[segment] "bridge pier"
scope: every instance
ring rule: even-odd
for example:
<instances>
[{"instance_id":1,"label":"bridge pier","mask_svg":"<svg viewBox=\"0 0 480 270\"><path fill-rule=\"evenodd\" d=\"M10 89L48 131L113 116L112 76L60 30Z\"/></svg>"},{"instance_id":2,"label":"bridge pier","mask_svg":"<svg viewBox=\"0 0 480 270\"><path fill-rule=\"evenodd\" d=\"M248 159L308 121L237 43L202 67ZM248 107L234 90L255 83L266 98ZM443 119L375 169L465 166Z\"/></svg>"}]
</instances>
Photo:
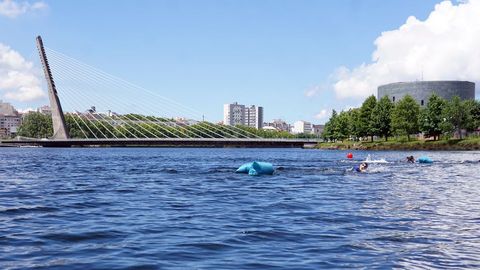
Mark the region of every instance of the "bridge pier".
<instances>
[{"instance_id":1,"label":"bridge pier","mask_svg":"<svg viewBox=\"0 0 480 270\"><path fill-rule=\"evenodd\" d=\"M37 43L37 47L39 52L48 87L48 94L52 113L53 133L52 139L69 139L69 133L66 126L63 111L61 105L51 71L45 51L42 39L40 35L36 39Z\"/></svg>"}]
</instances>

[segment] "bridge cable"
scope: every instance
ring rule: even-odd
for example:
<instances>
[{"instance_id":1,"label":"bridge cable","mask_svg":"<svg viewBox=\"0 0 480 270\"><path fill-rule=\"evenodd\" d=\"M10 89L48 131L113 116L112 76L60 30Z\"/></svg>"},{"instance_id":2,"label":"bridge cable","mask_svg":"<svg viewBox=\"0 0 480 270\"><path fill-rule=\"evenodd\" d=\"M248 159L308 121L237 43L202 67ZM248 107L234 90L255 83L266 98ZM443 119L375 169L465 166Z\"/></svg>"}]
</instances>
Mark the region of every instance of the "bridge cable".
<instances>
[{"instance_id":1,"label":"bridge cable","mask_svg":"<svg viewBox=\"0 0 480 270\"><path fill-rule=\"evenodd\" d=\"M164 100L167 100L178 105L176 106L185 108L190 111L194 111L180 104L165 98L166 97L159 96L143 88L130 83L117 77L111 75L81 62L49 48L48 51L52 51L57 54L57 58L61 57L65 58L68 60L72 61L80 66L80 68L85 69L85 66L89 68L87 72L91 73L95 72L97 76L103 76L103 78L111 80L114 83L118 85L120 83L127 84L122 87L130 86L130 88L134 87L135 88L143 90L143 91L160 98ZM255 137L260 138L260 137L254 134L242 129L234 127L228 126L223 126L233 132L242 136L246 138L250 138L243 133L251 134ZM208 125L212 125L215 129L219 129L208 122L203 122ZM166 104L171 107L169 103ZM224 132L226 131L222 130ZM166 102L161 102L164 103Z\"/></svg>"},{"instance_id":2,"label":"bridge cable","mask_svg":"<svg viewBox=\"0 0 480 270\"><path fill-rule=\"evenodd\" d=\"M173 135L177 137L179 137L179 136L165 128L161 126L157 120L155 123L155 124ZM65 66L61 69L64 70L69 70L72 68L70 67L65 67ZM181 126L176 123L173 124L184 129L186 129ZM205 133L200 130L197 129L197 131L199 131L205 135ZM183 131L182 133L188 137L189 136L185 133ZM133 115L137 120L141 120L139 119ZM64 64L60 64L58 65L62 65ZM178 130L179 131L181 132L182 131ZM78 77L78 72L77 75ZM167 121L170 122L172 121ZM167 137L169 136L164 136ZM198 136L201 137L203 136ZM100 82L102 82L101 80ZM81 90L80 92L82 92ZM142 121L144 121L143 119ZM150 122L152 122L151 120ZM208 135L207 133L206 135Z\"/></svg>"},{"instance_id":3,"label":"bridge cable","mask_svg":"<svg viewBox=\"0 0 480 270\"><path fill-rule=\"evenodd\" d=\"M179 138L179 136L173 133L167 129L163 128L162 125L161 126L157 120L155 123L155 124L165 130L178 138ZM68 68L64 66L63 66L62 70L69 70L72 68ZM186 129L185 128L175 123L175 125L184 129ZM182 132L184 135L189 136L186 133ZM133 115L137 120L141 120L140 119L136 117ZM200 132L203 133L205 136L205 133L204 132ZM166 137L169 137L165 135L163 135ZM142 120L140 121L144 121L146 120ZM197 131L201 131L199 130L197 129ZM56 71L59 72L61 71ZM83 91L78 91L81 92ZM167 121L170 122L172 121ZM151 134L154 135L156 134ZM201 137L203 136L198 136ZM151 120L150 122L152 122ZM206 135L208 135L207 133Z\"/></svg>"},{"instance_id":4,"label":"bridge cable","mask_svg":"<svg viewBox=\"0 0 480 270\"><path fill-rule=\"evenodd\" d=\"M95 122L87 117L85 117L86 120L91 123L96 130L106 139L108 139L108 137L98 126ZM89 127L87 123L86 126L92 133L96 139L99 139L95 132L93 132ZM72 98L71 94L67 94L67 92L65 91L63 91L64 97L68 97L74 99L74 97ZM94 119L96 119L96 116L88 112L89 115ZM108 130L101 122L97 121L96 122L101 124L106 130ZM73 103L78 104L77 102L69 101ZM66 89L64 86L62 89ZM80 118L83 119L83 117Z\"/></svg>"}]
</instances>

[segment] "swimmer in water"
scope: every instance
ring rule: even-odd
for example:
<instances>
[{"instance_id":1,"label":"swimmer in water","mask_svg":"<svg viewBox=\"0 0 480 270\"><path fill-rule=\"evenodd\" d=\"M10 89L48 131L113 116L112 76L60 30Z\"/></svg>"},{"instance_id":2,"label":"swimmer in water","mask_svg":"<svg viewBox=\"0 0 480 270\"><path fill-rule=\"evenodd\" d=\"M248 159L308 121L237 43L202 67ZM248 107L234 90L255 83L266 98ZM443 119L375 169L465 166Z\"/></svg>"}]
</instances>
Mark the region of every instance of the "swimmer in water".
<instances>
[{"instance_id":1,"label":"swimmer in water","mask_svg":"<svg viewBox=\"0 0 480 270\"><path fill-rule=\"evenodd\" d=\"M366 171L368 167L368 163L364 162L359 165L361 166L355 167L356 172L357 171L358 172L366 172Z\"/></svg>"},{"instance_id":2,"label":"swimmer in water","mask_svg":"<svg viewBox=\"0 0 480 270\"><path fill-rule=\"evenodd\" d=\"M412 156L408 156L406 159L408 163L415 163L415 158Z\"/></svg>"}]
</instances>

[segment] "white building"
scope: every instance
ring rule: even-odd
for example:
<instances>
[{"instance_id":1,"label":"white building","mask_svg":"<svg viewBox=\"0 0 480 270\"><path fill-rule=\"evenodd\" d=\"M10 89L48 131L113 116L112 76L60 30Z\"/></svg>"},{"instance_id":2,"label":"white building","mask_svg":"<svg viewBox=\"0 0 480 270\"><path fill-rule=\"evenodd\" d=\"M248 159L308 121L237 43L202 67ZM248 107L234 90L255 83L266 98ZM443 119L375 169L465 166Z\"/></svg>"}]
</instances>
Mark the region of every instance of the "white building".
<instances>
[{"instance_id":1,"label":"white building","mask_svg":"<svg viewBox=\"0 0 480 270\"><path fill-rule=\"evenodd\" d=\"M224 104L224 118L223 123L230 126L241 125L252 127L259 129L263 127L263 107L253 105L249 107L239 104L236 102L231 104Z\"/></svg>"},{"instance_id":2,"label":"white building","mask_svg":"<svg viewBox=\"0 0 480 270\"><path fill-rule=\"evenodd\" d=\"M21 125L22 121L22 117L14 107L9 103L5 103L0 100L0 136L5 137L7 137L17 133L17 128Z\"/></svg>"},{"instance_id":3,"label":"white building","mask_svg":"<svg viewBox=\"0 0 480 270\"><path fill-rule=\"evenodd\" d=\"M246 125L250 127L254 127L260 130L263 126L263 107L253 105L249 107L246 107L245 115L246 115L245 119Z\"/></svg>"},{"instance_id":4,"label":"white building","mask_svg":"<svg viewBox=\"0 0 480 270\"><path fill-rule=\"evenodd\" d=\"M312 124L310 122L304 121L296 121L293 126L292 131L293 134L299 134L303 133L307 134L311 134L313 130L312 128Z\"/></svg>"},{"instance_id":5,"label":"white building","mask_svg":"<svg viewBox=\"0 0 480 270\"><path fill-rule=\"evenodd\" d=\"M279 130L272 126L265 126L261 129L271 131L277 131Z\"/></svg>"},{"instance_id":6,"label":"white building","mask_svg":"<svg viewBox=\"0 0 480 270\"><path fill-rule=\"evenodd\" d=\"M52 113L51 108L47 105L43 105L45 106L42 106L38 108L37 107L37 112L48 115L51 115Z\"/></svg>"},{"instance_id":7,"label":"white building","mask_svg":"<svg viewBox=\"0 0 480 270\"><path fill-rule=\"evenodd\" d=\"M291 126L285 121L281 119L274 119L272 122L264 123L264 126L272 127L279 131L285 131L290 132L291 130Z\"/></svg>"}]
</instances>

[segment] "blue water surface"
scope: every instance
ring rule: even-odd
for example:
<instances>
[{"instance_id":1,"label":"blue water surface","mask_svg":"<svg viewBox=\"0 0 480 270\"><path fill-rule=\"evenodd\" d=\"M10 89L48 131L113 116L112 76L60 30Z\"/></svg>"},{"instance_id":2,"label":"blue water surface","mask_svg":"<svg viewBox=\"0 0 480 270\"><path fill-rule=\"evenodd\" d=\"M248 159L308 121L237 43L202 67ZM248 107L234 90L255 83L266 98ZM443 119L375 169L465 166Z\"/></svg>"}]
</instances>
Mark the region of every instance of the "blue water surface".
<instances>
[{"instance_id":1,"label":"blue water surface","mask_svg":"<svg viewBox=\"0 0 480 270\"><path fill-rule=\"evenodd\" d=\"M125 148L56 149L42 148L0 148L0 269L239 269L406 268L480 268L480 152L353 152L355 160L346 160L346 152L292 149L193 149ZM277 169L274 175L256 177L234 173L239 165L256 160L272 162ZM430 156L434 164L408 164L404 160L407 155ZM351 172L351 168L369 156L371 161L367 174Z\"/></svg>"}]
</instances>

